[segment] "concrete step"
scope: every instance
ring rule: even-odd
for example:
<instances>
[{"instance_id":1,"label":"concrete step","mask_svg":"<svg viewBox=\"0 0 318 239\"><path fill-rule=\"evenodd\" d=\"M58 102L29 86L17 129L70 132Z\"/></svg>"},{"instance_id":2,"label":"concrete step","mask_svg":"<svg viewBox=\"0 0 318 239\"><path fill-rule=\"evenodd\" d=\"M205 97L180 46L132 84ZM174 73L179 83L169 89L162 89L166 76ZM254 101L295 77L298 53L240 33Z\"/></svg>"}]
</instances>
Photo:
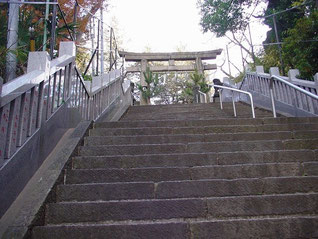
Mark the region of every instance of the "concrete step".
<instances>
[{"instance_id":1,"label":"concrete step","mask_svg":"<svg viewBox=\"0 0 318 239\"><path fill-rule=\"evenodd\" d=\"M133 106L129 108L126 114L126 115L133 114L152 113L173 112L179 112L186 111L190 112L204 110L213 110L217 111L222 112L221 108L219 103L210 103L208 104L191 104L185 105L187 104L179 105L162 105L140 106ZM251 111L251 109L250 105L240 103L236 103L236 106L237 110L246 110ZM223 104L223 110L233 110L232 101L231 103L225 102ZM255 110L261 112L271 113L272 112L262 109L256 107Z\"/></svg>"},{"instance_id":2,"label":"concrete step","mask_svg":"<svg viewBox=\"0 0 318 239\"><path fill-rule=\"evenodd\" d=\"M318 176L296 176L294 177L282 177L260 178L222 179L194 180L156 182L127 182L105 183L71 184L59 185L56 192L58 202L79 201L97 201L120 200L147 199L199 198L208 197L244 196L253 195L287 194L300 193L318 192Z\"/></svg>"},{"instance_id":3,"label":"concrete step","mask_svg":"<svg viewBox=\"0 0 318 239\"><path fill-rule=\"evenodd\" d=\"M306 214L318 214L318 193L310 193L308 194L302 194L268 195L244 196L210 198L206 199L207 206L208 210L208 216L213 218L232 217L238 217L242 216L246 217L255 216L263 216Z\"/></svg>"},{"instance_id":4,"label":"concrete step","mask_svg":"<svg viewBox=\"0 0 318 239\"><path fill-rule=\"evenodd\" d=\"M160 117L158 118L169 117L174 115L181 116L184 114L187 114L199 117L200 114L213 114L214 118L219 116L219 118L223 116L227 117L231 116L232 118L234 113L232 104L228 105L229 104L223 104L223 110L221 110L219 105L208 104L210 105L203 105L199 107L181 107L175 108L177 107L156 108L156 107L152 109L146 108L137 109L133 107L129 108L127 112L122 118L121 120L136 118L140 119ZM238 117L245 115L249 118L253 115L250 106L246 106L238 104L237 103L236 108ZM261 115L271 117L274 115L270 111L262 110L256 108L255 111L256 117Z\"/></svg>"},{"instance_id":5,"label":"concrete step","mask_svg":"<svg viewBox=\"0 0 318 239\"><path fill-rule=\"evenodd\" d=\"M71 239L69 238L84 239L90 238L99 239L111 238L130 239L147 239L151 238L162 239L190 239L190 231L189 233L187 222L157 222L149 221L143 223L129 222L122 224L116 222L104 224L82 224L60 225L48 225L40 227L34 227L32 235L32 239Z\"/></svg>"},{"instance_id":6,"label":"concrete step","mask_svg":"<svg viewBox=\"0 0 318 239\"><path fill-rule=\"evenodd\" d=\"M203 239L204 238L211 238L211 235L216 238L283 238L313 238L317 237L318 231L318 216L303 216L288 216L273 218L274 217L265 218L235 219L219 221L197 221L190 225L190 230L194 236L193 238Z\"/></svg>"},{"instance_id":7,"label":"concrete step","mask_svg":"<svg viewBox=\"0 0 318 239\"><path fill-rule=\"evenodd\" d=\"M219 126L217 125L213 126L189 127L156 127L123 128L97 128L89 130L89 136L114 136L137 135L156 135L179 134L200 134L223 133L229 133L252 132L261 132L284 131L291 131L295 130L300 131L318 131L318 124L293 124L279 124L257 125L223 125Z\"/></svg>"},{"instance_id":8,"label":"concrete step","mask_svg":"<svg viewBox=\"0 0 318 239\"><path fill-rule=\"evenodd\" d=\"M138 200L98 202L64 202L48 204L46 210L46 214L45 219L47 224L77 223L84 222L117 221L132 220L142 220L173 219L180 218L184 219L191 218L217 218L228 217L255 216L309 214L314 214L318 213L318 193L308 193L310 194L284 195L265 195L237 197L198 198L168 199Z\"/></svg>"},{"instance_id":9,"label":"concrete step","mask_svg":"<svg viewBox=\"0 0 318 239\"><path fill-rule=\"evenodd\" d=\"M76 223L83 222L119 221L126 220L139 220L185 218L205 218L207 215L206 208L207 202L203 199L198 198L194 199L186 199L152 200L123 201L103 202L68 202L48 204L46 210L46 224Z\"/></svg>"},{"instance_id":10,"label":"concrete step","mask_svg":"<svg viewBox=\"0 0 318 239\"><path fill-rule=\"evenodd\" d=\"M216 118L216 115L221 118L234 118L233 111L229 112L221 112L221 113L213 111L203 111L199 112L195 112L191 113L187 112L179 113L172 112L170 113L166 112L161 114L158 113L154 114L130 115L125 117L120 121L143 120L189 120L212 119ZM237 118L252 118L252 116L251 112L239 112L241 113L237 113ZM272 117L272 114L266 113L255 113L257 118Z\"/></svg>"},{"instance_id":11,"label":"concrete step","mask_svg":"<svg viewBox=\"0 0 318 239\"><path fill-rule=\"evenodd\" d=\"M317 149L318 139L290 139L286 140L266 140L242 141L204 142L184 143L162 144L148 144L126 145L125 146L119 145L110 145L88 146L83 146L78 149L81 156L101 156L105 155L109 156L122 155L145 155L149 154L190 153L224 152L249 151L285 150L302 149L310 149L314 150Z\"/></svg>"},{"instance_id":12,"label":"concrete step","mask_svg":"<svg viewBox=\"0 0 318 239\"><path fill-rule=\"evenodd\" d=\"M122 169L105 169L85 170L87 169L68 170L67 173L66 183L70 184L91 183L122 182L136 182L151 181L155 182L168 181L189 180L208 179L223 179L246 178L280 177L289 176L318 175L318 171L312 170L308 170L312 165L316 166L318 162L309 162L304 164L294 163L254 164L232 165L227 165L192 167L176 167L144 168Z\"/></svg>"},{"instance_id":13,"label":"concrete step","mask_svg":"<svg viewBox=\"0 0 318 239\"><path fill-rule=\"evenodd\" d=\"M36 227L33 229L32 238L50 239L57 238L61 239L76 238L81 239L92 238L111 238L134 239L147 239L151 238L162 239L189 239L196 238L201 239L212 238L226 238L316 238L318 233L318 216L301 215L299 216L289 216L245 219L245 218L221 220L217 220L213 219L209 220L171 220L143 221L142 223L134 221L133 222L117 223L114 222L106 224L96 223L98 224L78 224L56 225L49 225L41 227Z\"/></svg>"},{"instance_id":14,"label":"concrete step","mask_svg":"<svg viewBox=\"0 0 318 239\"><path fill-rule=\"evenodd\" d=\"M117 145L140 144L169 144L178 143L201 142L206 142L229 141L238 141L265 140L275 140L298 139L303 139L318 138L318 131L276 131L274 132L263 132L241 133L232 133L202 134L198 134L158 135L129 136L93 136L85 137L84 142L84 146L105 145Z\"/></svg>"},{"instance_id":15,"label":"concrete step","mask_svg":"<svg viewBox=\"0 0 318 239\"><path fill-rule=\"evenodd\" d=\"M142 127L140 128L151 127L191 127L202 126L225 125L236 125L240 124L247 125L273 124L308 123L318 123L318 117L309 117L297 118L293 117L275 118L258 118L254 119L250 118L217 118L206 120L190 120L184 121L178 120L180 121L174 120L156 120L134 121L129 121L107 122L94 123L94 128L135 128Z\"/></svg>"},{"instance_id":16,"label":"concrete step","mask_svg":"<svg viewBox=\"0 0 318 239\"><path fill-rule=\"evenodd\" d=\"M174 111L185 110L192 111L190 110L210 109L215 109L220 110L220 105L218 102L217 104L213 103L209 103L207 104L179 104L167 105L163 105L133 106L129 107L127 114L133 114L131 113L139 114L145 112L155 112ZM237 106L239 108L247 108L251 106L244 104L243 104L238 103ZM232 103L228 103L226 102L223 104L224 108L228 108L232 107Z\"/></svg>"},{"instance_id":17,"label":"concrete step","mask_svg":"<svg viewBox=\"0 0 318 239\"><path fill-rule=\"evenodd\" d=\"M95 169L118 168L134 168L157 167L187 167L211 165L224 165L247 164L273 163L294 162L318 161L318 151L306 150L280 150L276 151L252 151L238 152L204 153L172 154L160 154L138 155L106 156L78 156L73 158L72 163L72 169Z\"/></svg>"},{"instance_id":18,"label":"concrete step","mask_svg":"<svg viewBox=\"0 0 318 239\"><path fill-rule=\"evenodd\" d=\"M160 108L156 107L152 109L146 108L135 109L132 106L122 118L121 120L136 119L149 119L179 117L183 118L184 116L199 117L203 115L208 116L212 118L228 117L233 117L233 109L232 104L225 104L222 111L219 105L208 104L210 105L203 105L199 107L170 107ZM237 117L246 117L251 118L252 114L251 107L238 104L236 105L237 113ZM263 110L255 109L255 113L257 117L263 117L267 116L268 117L272 117L273 115L271 112Z\"/></svg>"},{"instance_id":19,"label":"concrete step","mask_svg":"<svg viewBox=\"0 0 318 239\"><path fill-rule=\"evenodd\" d=\"M236 104L239 118L233 118L232 103L224 103L224 110L220 110L219 104L203 104L130 107L119 122L95 123L88 136L84 138L84 146L78 147L77 156L72 159L71 169L65 168L63 184L57 185L53 201L45 206L44 225L32 228L32 238L192 238L305 238L318 237L318 146L318 118L272 118L272 112L256 109L256 119L251 119L251 107L245 104Z\"/></svg>"}]
</instances>

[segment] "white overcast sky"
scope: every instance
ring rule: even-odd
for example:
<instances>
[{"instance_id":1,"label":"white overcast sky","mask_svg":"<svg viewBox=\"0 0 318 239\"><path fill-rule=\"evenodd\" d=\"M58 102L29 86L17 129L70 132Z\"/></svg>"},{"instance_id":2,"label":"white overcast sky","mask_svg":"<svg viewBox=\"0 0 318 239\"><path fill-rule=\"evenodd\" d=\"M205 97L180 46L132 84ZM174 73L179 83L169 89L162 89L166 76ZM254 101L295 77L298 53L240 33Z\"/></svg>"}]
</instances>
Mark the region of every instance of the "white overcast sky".
<instances>
[{"instance_id":1,"label":"white overcast sky","mask_svg":"<svg viewBox=\"0 0 318 239\"><path fill-rule=\"evenodd\" d=\"M121 36L123 40L122 45L125 51L144 52L148 47L154 52L165 52L176 51L177 48L183 47L187 51L196 51L211 50L220 48L225 49L228 42L225 38L217 38L211 33L207 33L203 34L201 30L199 10L197 7L197 0L110 0L110 6L108 11L105 15L108 22L114 17L117 21L119 29L117 35ZM266 36L267 27L253 21L252 26L253 44L261 44ZM235 47L230 47L230 57L239 68L242 68L240 53L240 49ZM225 54L218 59L217 64L221 64ZM213 76L221 77L222 75L219 70ZM227 63L224 69L228 70ZM232 66L232 72L236 70Z\"/></svg>"}]
</instances>

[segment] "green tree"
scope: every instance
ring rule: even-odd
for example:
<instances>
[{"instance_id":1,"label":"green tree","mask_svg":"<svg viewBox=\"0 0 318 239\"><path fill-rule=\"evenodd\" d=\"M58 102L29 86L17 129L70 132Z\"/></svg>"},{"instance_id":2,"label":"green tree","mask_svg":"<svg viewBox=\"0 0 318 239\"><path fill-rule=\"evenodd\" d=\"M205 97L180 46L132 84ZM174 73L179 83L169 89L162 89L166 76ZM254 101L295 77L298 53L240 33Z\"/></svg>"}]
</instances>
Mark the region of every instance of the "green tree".
<instances>
[{"instance_id":1,"label":"green tree","mask_svg":"<svg viewBox=\"0 0 318 239\"><path fill-rule=\"evenodd\" d=\"M240 30L245 27L248 22L248 17L245 12L245 9L251 6L257 0L226 0L228 1L220 0L200 0L199 5L201 13L201 20L200 24L202 27L204 33L210 31L216 33L217 37L223 37L229 31L234 33Z\"/></svg>"},{"instance_id":2,"label":"green tree","mask_svg":"<svg viewBox=\"0 0 318 239\"><path fill-rule=\"evenodd\" d=\"M188 73L182 73L168 72L170 73L165 73L159 74L159 82L162 86L162 90L158 96L159 100L156 100L156 104L171 104L184 103L184 98L182 97L182 93L184 89L185 89L187 85L186 85L188 77Z\"/></svg>"},{"instance_id":3,"label":"green tree","mask_svg":"<svg viewBox=\"0 0 318 239\"><path fill-rule=\"evenodd\" d=\"M294 27L297 21L305 16L309 13L314 10L315 6L314 1L302 0L279 0L281 1L273 0L268 0L268 5L264 13L265 17L271 15L275 13L283 11L287 9L291 9L289 11L278 14L275 16L277 25L278 36L281 41L286 35L288 30ZM264 23L270 27L270 29L267 33L267 37L264 43L269 43L276 42L276 39L274 29L273 17L269 17L264 19ZM299 6L303 4L308 2L312 2L301 7L293 8L294 7Z\"/></svg>"},{"instance_id":4,"label":"green tree","mask_svg":"<svg viewBox=\"0 0 318 239\"><path fill-rule=\"evenodd\" d=\"M283 41L283 54L284 60L289 68L294 68L299 69L301 74L300 77L306 79L313 80L314 74L318 72L318 36L317 32L318 26L318 11L316 10L308 16L306 16L298 20L293 28L287 30L287 34Z\"/></svg>"},{"instance_id":5,"label":"green tree","mask_svg":"<svg viewBox=\"0 0 318 239\"><path fill-rule=\"evenodd\" d=\"M296 68L300 70L300 77L304 79L312 80L314 74L318 71L317 62L317 53L318 49L317 40L317 9L314 1L296 0L290 0L276 1L270 0L265 14L267 15L283 11L286 9L292 9L290 10L276 15L276 19L279 39L282 43L282 56L284 64L284 68L285 72L292 68ZM272 66L282 67L279 57L279 50L277 45L272 46L266 46L263 53L262 62L266 70ZM275 35L273 28L273 18L266 18L264 22L272 29L267 34L267 38L264 43L269 43L276 42Z\"/></svg>"},{"instance_id":6,"label":"green tree","mask_svg":"<svg viewBox=\"0 0 318 239\"><path fill-rule=\"evenodd\" d=\"M251 17L256 9L257 4L265 0L199 0L198 5L200 9L201 17L200 24L202 28L203 32L211 32L215 33L217 37L225 37L232 43L241 47L244 52L248 54L249 57L257 61L257 57L253 50L252 43L249 38L245 33L249 22ZM247 43L249 46L247 47L243 42ZM232 78L234 76L227 75Z\"/></svg>"},{"instance_id":7,"label":"green tree","mask_svg":"<svg viewBox=\"0 0 318 239\"><path fill-rule=\"evenodd\" d=\"M149 67L147 67L145 72L142 72L143 76L144 74L145 81L147 85L145 86L140 85L142 84L137 84L137 86L141 93L141 96L145 99L148 104L150 103L150 99L160 94L160 92L162 89L160 85L159 84L159 78L157 72L155 75L152 71L151 72Z\"/></svg>"},{"instance_id":8,"label":"green tree","mask_svg":"<svg viewBox=\"0 0 318 239\"><path fill-rule=\"evenodd\" d=\"M19 15L18 38L18 47L14 51L6 49L7 40L8 18L8 4L0 3L0 76L6 79L6 56L9 51L17 55L17 75L25 74L28 52L29 52L30 38L29 27L33 27L34 31L33 36L35 40L35 50L42 50L43 38L43 32L45 21L45 5L41 4L38 5L34 4L25 4L19 5ZM92 17L89 13L82 8L79 8L77 24L73 24L73 16L75 1L73 0L61 0L59 2L67 22L73 33L75 29L79 29L77 35L78 43L82 43L81 40L85 38L87 31L89 27L87 23ZM66 26L59 11L58 10L57 15L56 44L58 45L61 40L70 39ZM97 0L88 0L90 1L79 0L78 2L92 13L96 13L102 3L107 7L107 1ZM51 32L52 6L51 4L49 19L47 23L48 25L48 41L50 38Z\"/></svg>"},{"instance_id":9,"label":"green tree","mask_svg":"<svg viewBox=\"0 0 318 239\"><path fill-rule=\"evenodd\" d=\"M182 94L182 98L183 96L185 102L190 103L194 102L195 93L198 89L199 90L204 93L208 93L209 92L211 88L208 84L204 75L204 74L199 73L197 69L196 68L194 72L190 74L190 82L189 80L186 84L186 88L183 90Z\"/></svg>"},{"instance_id":10,"label":"green tree","mask_svg":"<svg viewBox=\"0 0 318 239\"><path fill-rule=\"evenodd\" d=\"M279 40L283 42L282 51L285 73L291 68L298 68L302 76L308 79L312 78L312 76L317 70L317 5L316 1L306 0L284 0L280 1L272 0L263 0L268 3L263 16L257 16L262 17L277 13L275 17L276 19ZM234 43L242 47L251 57L255 59L257 65L259 62L265 65L265 69L274 66L282 67L279 57L278 45L267 46L258 59L240 42L240 38L236 36L239 33L244 36L245 27L248 21L253 14L253 10L261 0L200 0L199 5L201 12L201 25L204 32L210 31L215 33L219 37L225 36ZM274 43L276 40L274 29L273 18L268 16L264 21L271 29L268 31L265 43ZM232 34L231 39L227 34Z\"/></svg>"}]
</instances>

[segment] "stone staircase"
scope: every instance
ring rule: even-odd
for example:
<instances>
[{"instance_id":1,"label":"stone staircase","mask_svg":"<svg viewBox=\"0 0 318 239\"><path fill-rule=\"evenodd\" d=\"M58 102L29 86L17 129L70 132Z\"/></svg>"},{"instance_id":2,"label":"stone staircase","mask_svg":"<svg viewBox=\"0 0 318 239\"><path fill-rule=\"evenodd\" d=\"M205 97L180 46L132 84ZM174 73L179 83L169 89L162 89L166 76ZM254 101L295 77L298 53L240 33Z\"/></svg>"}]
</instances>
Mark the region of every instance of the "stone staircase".
<instances>
[{"instance_id":1,"label":"stone staircase","mask_svg":"<svg viewBox=\"0 0 318 239\"><path fill-rule=\"evenodd\" d=\"M131 107L119 122L96 123L84 140L84 145L80 147L78 155L73 158L71 169L65 171L64 184L56 186L56 201L46 205L44 224L31 229L33 238L196 238L318 238L318 118L271 118L271 113L261 110L256 110L256 119L252 119L249 105L237 104L238 118L232 118L232 104L225 104L222 112L217 104L199 104L193 105L146 106Z\"/></svg>"}]
</instances>

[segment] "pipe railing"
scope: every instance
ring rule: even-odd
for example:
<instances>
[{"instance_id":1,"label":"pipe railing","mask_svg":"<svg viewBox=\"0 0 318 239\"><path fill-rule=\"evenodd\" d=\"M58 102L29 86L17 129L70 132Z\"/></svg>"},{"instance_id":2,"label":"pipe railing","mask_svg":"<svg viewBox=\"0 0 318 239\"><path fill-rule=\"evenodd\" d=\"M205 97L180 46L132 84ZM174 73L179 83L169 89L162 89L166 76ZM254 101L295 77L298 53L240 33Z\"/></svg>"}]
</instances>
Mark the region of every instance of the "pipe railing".
<instances>
[{"instance_id":1,"label":"pipe railing","mask_svg":"<svg viewBox=\"0 0 318 239\"><path fill-rule=\"evenodd\" d=\"M318 103L318 96L295 85L285 80L278 76L274 75L272 75L270 79L269 90L270 96L273 115L276 119L277 116L275 102L275 94L277 94L277 90L274 85L275 85L275 81L282 83L285 85L286 90L288 90L287 87L289 87L289 92L292 92L293 96L292 102L295 107L302 108L307 108L309 111L314 110L312 99L313 100L317 101L316 103ZM293 93L290 89L291 87L294 91ZM311 100L310 102L307 97L309 97Z\"/></svg>"},{"instance_id":2,"label":"pipe railing","mask_svg":"<svg viewBox=\"0 0 318 239\"><path fill-rule=\"evenodd\" d=\"M203 92L199 90L198 92L199 94L200 103L207 103L207 97L206 93L203 93ZM203 97L203 101L202 98L201 97Z\"/></svg>"},{"instance_id":3,"label":"pipe railing","mask_svg":"<svg viewBox=\"0 0 318 239\"><path fill-rule=\"evenodd\" d=\"M236 92L240 93L245 94L249 97L251 106L252 116L254 118L255 118L255 114L253 98L252 94L246 91L241 90L234 88L226 86L217 85L213 84L208 85L215 88L217 88L221 89L219 92L220 104L220 108L223 109L222 94L222 90L230 90L232 93L232 100L234 115L236 118L237 114L234 97L234 92Z\"/></svg>"}]
</instances>

